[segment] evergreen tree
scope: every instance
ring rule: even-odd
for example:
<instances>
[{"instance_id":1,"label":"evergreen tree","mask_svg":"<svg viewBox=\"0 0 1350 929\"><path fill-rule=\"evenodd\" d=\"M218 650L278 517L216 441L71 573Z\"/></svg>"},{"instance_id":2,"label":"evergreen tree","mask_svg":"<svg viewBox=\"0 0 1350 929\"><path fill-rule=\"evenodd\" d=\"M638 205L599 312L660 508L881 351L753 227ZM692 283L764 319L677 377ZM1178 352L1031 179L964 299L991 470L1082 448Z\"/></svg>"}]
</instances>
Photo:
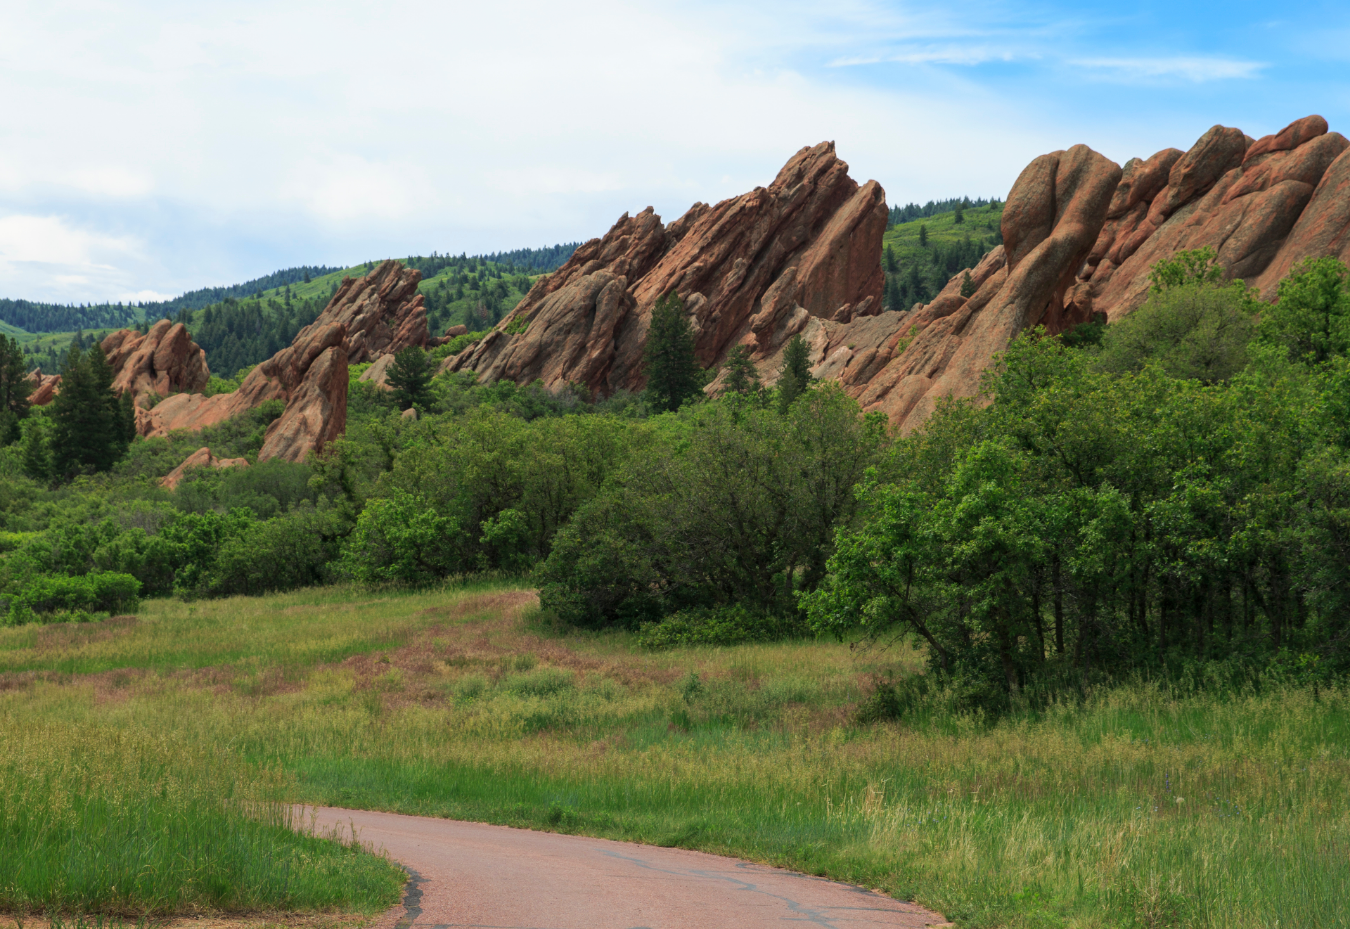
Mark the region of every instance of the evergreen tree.
<instances>
[{"instance_id":1,"label":"evergreen tree","mask_svg":"<svg viewBox=\"0 0 1350 929\"><path fill-rule=\"evenodd\" d=\"M967 298L971 297L975 293L976 288L968 269L963 274L960 290L960 296Z\"/></svg>"},{"instance_id":2,"label":"evergreen tree","mask_svg":"<svg viewBox=\"0 0 1350 929\"><path fill-rule=\"evenodd\" d=\"M962 204L957 203L954 210L954 216L953 220L954 224L964 224L964 213Z\"/></svg>"},{"instance_id":3,"label":"evergreen tree","mask_svg":"<svg viewBox=\"0 0 1350 929\"><path fill-rule=\"evenodd\" d=\"M27 414L29 406L28 397L32 388L32 382L28 380L24 353L16 340L6 336L0 336L0 445L6 445L18 440L20 423Z\"/></svg>"},{"instance_id":4,"label":"evergreen tree","mask_svg":"<svg viewBox=\"0 0 1350 929\"><path fill-rule=\"evenodd\" d=\"M907 308L903 306L903 299L899 280L897 276L889 276L886 288L885 301L887 307L893 311L901 311Z\"/></svg>"},{"instance_id":5,"label":"evergreen tree","mask_svg":"<svg viewBox=\"0 0 1350 929\"><path fill-rule=\"evenodd\" d=\"M926 226L926 224L921 224L919 228L919 243L921 247L927 247L929 241Z\"/></svg>"},{"instance_id":6,"label":"evergreen tree","mask_svg":"<svg viewBox=\"0 0 1350 929\"><path fill-rule=\"evenodd\" d=\"M100 347L95 345L87 352L73 346L63 367L61 388L51 406L53 429L51 440L52 465L58 475L69 476L85 470L106 471L125 453L130 441L122 400L111 390L112 372Z\"/></svg>"},{"instance_id":7,"label":"evergreen tree","mask_svg":"<svg viewBox=\"0 0 1350 929\"><path fill-rule=\"evenodd\" d=\"M759 374L752 361L750 349L744 345L737 345L730 351L724 364L727 374L724 384L724 394L734 393L744 395L761 388Z\"/></svg>"},{"instance_id":8,"label":"evergreen tree","mask_svg":"<svg viewBox=\"0 0 1350 929\"><path fill-rule=\"evenodd\" d=\"M810 373L809 352L805 341L801 335L796 335L788 343L785 350L783 363L778 382L778 405L780 413L786 413L794 401L806 391L814 379Z\"/></svg>"},{"instance_id":9,"label":"evergreen tree","mask_svg":"<svg viewBox=\"0 0 1350 929\"><path fill-rule=\"evenodd\" d=\"M685 312L683 300L672 291L658 300L654 308L645 352L646 398L653 408L659 411L674 411L701 392L706 377L696 359L693 328Z\"/></svg>"},{"instance_id":10,"label":"evergreen tree","mask_svg":"<svg viewBox=\"0 0 1350 929\"><path fill-rule=\"evenodd\" d=\"M430 358L424 350L414 345L400 351L396 354L387 374L387 382L393 390L393 396L400 409L405 410L415 406L425 409L431 400L430 383L434 373L432 369Z\"/></svg>"},{"instance_id":11,"label":"evergreen tree","mask_svg":"<svg viewBox=\"0 0 1350 929\"><path fill-rule=\"evenodd\" d=\"M46 430L39 418L29 418L22 431L21 462L25 474L32 479L44 485L50 484L53 478L53 466Z\"/></svg>"},{"instance_id":12,"label":"evergreen tree","mask_svg":"<svg viewBox=\"0 0 1350 929\"><path fill-rule=\"evenodd\" d=\"M885 271L889 274L894 274L898 272L898 263L894 251L893 246L887 245L884 252L884 261Z\"/></svg>"}]
</instances>

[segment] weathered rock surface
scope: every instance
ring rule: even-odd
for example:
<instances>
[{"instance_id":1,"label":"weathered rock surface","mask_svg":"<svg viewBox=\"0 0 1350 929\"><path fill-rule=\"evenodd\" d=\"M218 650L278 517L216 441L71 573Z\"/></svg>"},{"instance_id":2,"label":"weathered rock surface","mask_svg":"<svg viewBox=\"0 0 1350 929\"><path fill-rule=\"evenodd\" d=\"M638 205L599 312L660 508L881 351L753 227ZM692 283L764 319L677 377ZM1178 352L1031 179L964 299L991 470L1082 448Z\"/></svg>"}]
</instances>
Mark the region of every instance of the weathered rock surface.
<instances>
[{"instance_id":1,"label":"weathered rock surface","mask_svg":"<svg viewBox=\"0 0 1350 929\"><path fill-rule=\"evenodd\" d=\"M200 391L207 385L210 375L204 351L194 342L183 324L161 319L144 334L128 329L119 330L104 337L101 347L114 373L113 389L121 393L131 393L138 407L148 405L153 396L164 397L174 393Z\"/></svg>"},{"instance_id":2,"label":"weathered rock surface","mask_svg":"<svg viewBox=\"0 0 1350 929\"><path fill-rule=\"evenodd\" d=\"M1350 144L1341 134L1328 132L1325 119L1311 115L1238 151L1248 140L1239 130L1216 126L1204 135L1169 171L1169 185L1105 226L1070 295L1071 313L1101 312L1114 321L1138 308L1147 297L1150 267L1182 250L1212 247L1228 278L1242 279L1258 287L1266 299L1274 299L1276 283L1304 258L1331 255L1350 258L1345 232L1350 225L1350 186L1341 186L1350 174L1350 163L1342 158ZM1148 212L1141 218L1135 215L1146 202Z\"/></svg>"},{"instance_id":3,"label":"weathered rock surface","mask_svg":"<svg viewBox=\"0 0 1350 929\"><path fill-rule=\"evenodd\" d=\"M161 486L169 490L174 490L181 482L188 471L196 468L209 467L218 468L247 467L249 463L246 458L218 458L213 455L208 447L203 447L192 454L160 481Z\"/></svg>"},{"instance_id":4,"label":"weathered rock surface","mask_svg":"<svg viewBox=\"0 0 1350 929\"><path fill-rule=\"evenodd\" d=\"M247 412L272 399L286 402L284 413L269 426L258 458L298 461L341 434L345 428L349 364L373 360L412 345L424 347L430 344L423 298L415 292L422 274L395 261L385 261L364 278L345 280L319 318L299 332L292 344L253 369L236 391L211 397L188 393L171 396L151 409L138 412L138 430L145 436L160 436L179 429L197 431Z\"/></svg>"},{"instance_id":5,"label":"weathered rock surface","mask_svg":"<svg viewBox=\"0 0 1350 929\"><path fill-rule=\"evenodd\" d=\"M62 378L60 374L44 375L38 368L28 374L28 379L32 381L34 386L28 398L30 406L44 406L52 402L58 392Z\"/></svg>"},{"instance_id":6,"label":"weathered rock surface","mask_svg":"<svg viewBox=\"0 0 1350 929\"><path fill-rule=\"evenodd\" d=\"M796 153L769 186L711 206L699 203L666 227L650 208L634 216L624 215L605 237L584 244L560 270L536 283L519 306L478 344L447 360L442 369L475 371L486 380L507 378L523 384L541 378L549 388L576 381L601 394L644 387L642 360L652 309L659 298L673 291L683 298L695 324L697 356L704 365L716 364L738 343L750 345L761 362L774 357L786 341L816 319L843 321L879 314L882 307L881 237L888 221L883 189L874 182L857 185L831 143L822 143Z\"/></svg>"},{"instance_id":7,"label":"weathered rock surface","mask_svg":"<svg viewBox=\"0 0 1350 929\"><path fill-rule=\"evenodd\" d=\"M1082 320L1066 317L1066 296L1100 233L1122 175L1120 167L1084 145L1039 157L1022 172L1008 198L1001 221L1004 244L985 257L970 276L978 289L966 299L951 284L928 306L903 314L884 314L882 328L865 327L856 322L833 329L826 324L820 361L814 369L818 375L838 371L838 379L866 410L882 410L903 430L912 430L927 419L939 398L975 396L984 370L1021 330L1041 324L1055 332ZM852 346L849 357L843 357L843 345Z\"/></svg>"}]
</instances>

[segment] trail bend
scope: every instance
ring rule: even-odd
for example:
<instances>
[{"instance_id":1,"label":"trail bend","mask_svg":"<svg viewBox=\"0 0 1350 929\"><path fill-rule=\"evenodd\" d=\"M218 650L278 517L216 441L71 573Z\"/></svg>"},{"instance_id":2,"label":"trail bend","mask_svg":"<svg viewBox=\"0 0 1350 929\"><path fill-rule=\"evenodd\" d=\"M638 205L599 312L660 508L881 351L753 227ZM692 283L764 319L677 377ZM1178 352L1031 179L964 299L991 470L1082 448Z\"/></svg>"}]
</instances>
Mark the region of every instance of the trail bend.
<instances>
[{"instance_id":1,"label":"trail bend","mask_svg":"<svg viewBox=\"0 0 1350 929\"><path fill-rule=\"evenodd\" d=\"M412 874L403 902L380 922L387 929L777 929L794 925L827 929L918 929L949 924L938 914L861 888L753 863L691 851L418 816L328 808L306 809L304 819L322 833L356 837L373 850L385 852Z\"/></svg>"}]
</instances>

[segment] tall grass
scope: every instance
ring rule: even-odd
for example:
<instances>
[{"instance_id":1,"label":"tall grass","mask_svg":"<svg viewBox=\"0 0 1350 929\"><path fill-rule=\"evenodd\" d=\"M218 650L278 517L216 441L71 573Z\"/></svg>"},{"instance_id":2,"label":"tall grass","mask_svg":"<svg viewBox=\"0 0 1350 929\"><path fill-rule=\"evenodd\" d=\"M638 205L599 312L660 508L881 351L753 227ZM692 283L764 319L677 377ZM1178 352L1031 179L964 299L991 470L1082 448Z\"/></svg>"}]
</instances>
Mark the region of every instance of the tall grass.
<instances>
[{"instance_id":1,"label":"tall grass","mask_svg":"<svg viewBox=\"0 0 1350 929\"><path fill-rule=\"evenodd\" d=\"M528 595L495 589L421 594L370 604L348 593L204 605L192 617L151 603L145 623L86 643L28 641L23 663L35 669L86 661L93 650L104 668L135 669L149 640L170 651L228 639L233 630L261 623L268 609L296 638L238 666L218 666L210 675L112 670L74 678L35 670L9 677L14 689L0 694L0 715L158 733L204 753L225 750L295 778L291 797L313 802L494 821L738 854L881 888L932 907L965 927L1187 927L1350 926L1350 695L1345 688L1181 695L1141 683L999 722L931 710L895 724L859 725L855 713L877 672L915 673L920 657L907 646L872 652L824 642L635 653L624 636L559 636L521 619ZM317 641L352 641L363 626L380 633L336 660L317 660ZM0 630L0 656L15 642Z\"/></svg>"},{"instance_id":2,"label":"tall grass","mask_svg":"<svg viewBox=\"0 0 1350 929\"><path fill-rule=\"evenodd\" d=\"M389 862L329 839L297 834L286 798L287 778L242 762L221 746L175 744L171 738L134 728L106 727L48 719L24 722L7 715L0 723L0 911L152 916L207 911L311 910L374 911L397 901L403 874Z\"/></svg>"}]
</instances>

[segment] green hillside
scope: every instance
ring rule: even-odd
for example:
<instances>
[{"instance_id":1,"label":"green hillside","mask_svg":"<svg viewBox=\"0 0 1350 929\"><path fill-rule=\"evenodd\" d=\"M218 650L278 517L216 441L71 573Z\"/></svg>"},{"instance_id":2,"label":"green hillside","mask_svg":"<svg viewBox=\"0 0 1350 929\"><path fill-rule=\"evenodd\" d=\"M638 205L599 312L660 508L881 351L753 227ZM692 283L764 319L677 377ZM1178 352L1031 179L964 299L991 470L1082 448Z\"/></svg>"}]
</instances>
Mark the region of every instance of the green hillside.
<instances>
[{"instance_id":1,"label":"green hillside","mask_svg":"<svg viewBox=\"0 0 1350 929\"><path fill-rule=\"evenodd\" d=\"M1003 204L996 202L987 206L967 208L961 211L960 221L955 210L890 226L883 238L883 261L887 279L886 304L890 309L907 310L915 304L929 302L957 271L975 266L982 256L1003 241L1000 228Z\"/></svg>"}]
</instances>

